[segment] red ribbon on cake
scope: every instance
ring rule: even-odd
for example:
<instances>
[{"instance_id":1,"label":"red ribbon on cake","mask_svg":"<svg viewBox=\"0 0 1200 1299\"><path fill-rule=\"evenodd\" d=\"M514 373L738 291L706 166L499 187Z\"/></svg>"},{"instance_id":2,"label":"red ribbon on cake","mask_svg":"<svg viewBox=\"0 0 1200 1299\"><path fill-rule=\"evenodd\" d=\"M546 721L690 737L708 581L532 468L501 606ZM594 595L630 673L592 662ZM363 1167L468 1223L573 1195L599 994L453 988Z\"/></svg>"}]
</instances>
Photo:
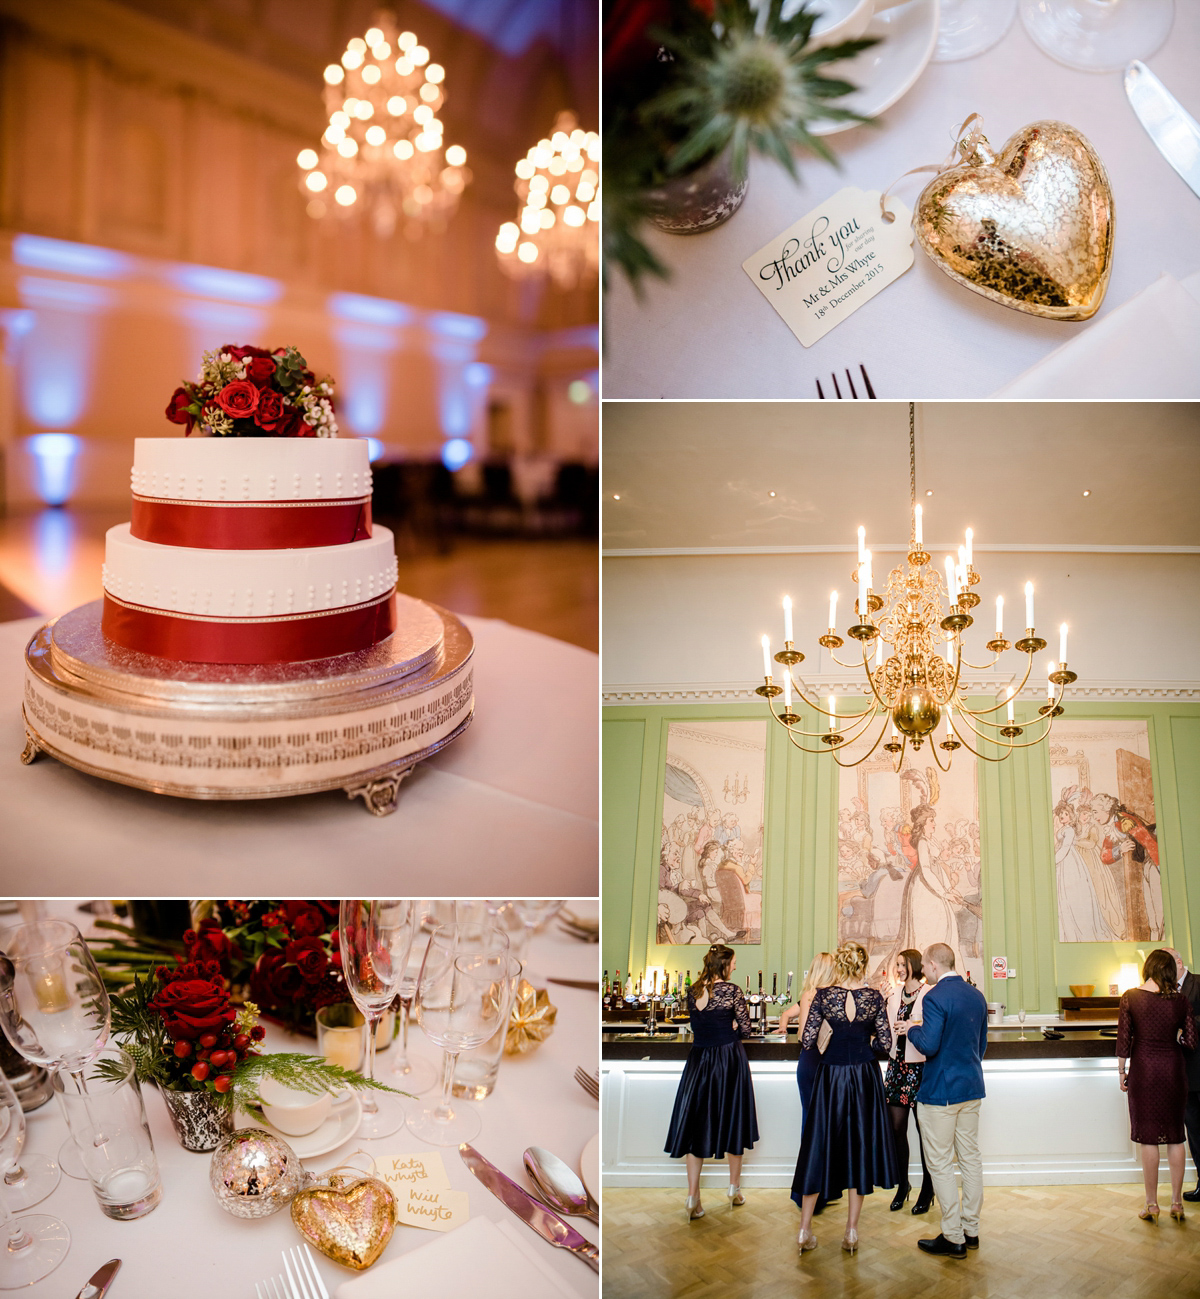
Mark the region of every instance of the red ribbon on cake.
<instances>
[{"instance_id":1,"label":"red ribbon on cake","mask_svg":"<svg viewBox=\"0 0 1200 1299\"><path fill-rule=\"evenodd\" d=\"M305 548L343 544L371 538L371 498L346 500L255 503L201 503L132 496L131 536L157 544L201 549L250 550Z\"/></svg>"},{"instance_id":2,"label":"red ribbon on cake","mask_svg":"<svg viewBox=\"0 0 1200 1299\"><path fill-rule=\"evenodd\" d=\"M102 631L107 638L129 649L173 660L233 664L259 664L303 661L337 656L370 647L396 630L395 591L377 600L345 608L271 618L212 619L130 605L104 593Z\"/></svg>"}]
</instances>

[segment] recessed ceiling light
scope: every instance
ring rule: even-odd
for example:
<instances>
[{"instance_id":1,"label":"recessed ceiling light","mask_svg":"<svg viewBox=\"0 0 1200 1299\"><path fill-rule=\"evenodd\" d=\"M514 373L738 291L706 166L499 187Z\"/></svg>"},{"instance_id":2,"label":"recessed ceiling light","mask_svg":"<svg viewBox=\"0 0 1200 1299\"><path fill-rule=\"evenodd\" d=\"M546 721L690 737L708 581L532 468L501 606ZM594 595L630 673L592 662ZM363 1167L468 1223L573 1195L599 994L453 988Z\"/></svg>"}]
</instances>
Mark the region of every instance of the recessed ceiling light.
<instances>
[{"instance_id":1,"label":"recessed ceiling light","mask_svg":"<svg viewBox=\"0 0 1200 1299\"><path fill-rule=\"evenodd\" d=\"M925 493L927 497L931 497L935 492L931 489L927 489Z\"/></svg>"},{"instance_id":2,"label":"recessed ceiling light","mask_svg":"<svg viewBox=\"0 0 1200 1299\"><path fill-rule=\"evenodd\" d=\"M619 501L621 498L619 494L615 494L614 493L613 498L615 501Z\"/></svg>"},{"instance_id":3,"label":"recessed ceiling light","mask_svg":"<svg viewBox=\"0 0 1200 1299\"><path fill-rule=\"evenodd\" d=\"M776 497L776 493L774 491L770 491L772 492L769 492L769 497L774 498Z\"/></svg>"},{"instance_id":4,"label":"recessed ceiling light","mask_svg":"<svg viewBox=\"0 0 1200 1299\"><path fill-rule=\"evenodd\" d=\"M1085 497L1089 497L1091 493L1090 494L1090 489L1086 489L1081 493Z\"/></svg>"}]
</instances>

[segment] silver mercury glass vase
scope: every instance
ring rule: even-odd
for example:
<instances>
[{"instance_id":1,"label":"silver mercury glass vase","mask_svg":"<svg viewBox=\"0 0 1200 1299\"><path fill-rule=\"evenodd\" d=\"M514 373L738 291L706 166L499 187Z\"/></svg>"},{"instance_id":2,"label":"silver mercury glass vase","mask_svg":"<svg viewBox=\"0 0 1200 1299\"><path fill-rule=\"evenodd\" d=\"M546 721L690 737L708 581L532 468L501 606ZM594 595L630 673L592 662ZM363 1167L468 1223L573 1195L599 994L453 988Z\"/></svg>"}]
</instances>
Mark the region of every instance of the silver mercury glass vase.
<instances>
[{"instance_id":1,"label":"silver mercury glass vase","mask_svg":"<svg viewBox=\"0 0 1200 1299\"><path fill-rule=\"evenodd\" d=\"M209 1152L214 1150L225 1136L232 1132L232 1113L218 1107L213 1096L206 1091L188 1092L160 1089L177 1134L184 1149L196 1152Z\"/></svg>"},{"instance_id":2,"label":"silver mercury glass vase","mask_svg":"<svg viewBox=\"0 0 1200 1299\"><path fill-rule=\"evenodd\" d=\"M713 229L728 220L742 204L748 187L748 176L739 181L735 180L731 160L732 148L728 145L720 154L693 170L668 180L645 193L649 218L660 229L671 234L691 234Z\"/></svg>"}]
</instances>

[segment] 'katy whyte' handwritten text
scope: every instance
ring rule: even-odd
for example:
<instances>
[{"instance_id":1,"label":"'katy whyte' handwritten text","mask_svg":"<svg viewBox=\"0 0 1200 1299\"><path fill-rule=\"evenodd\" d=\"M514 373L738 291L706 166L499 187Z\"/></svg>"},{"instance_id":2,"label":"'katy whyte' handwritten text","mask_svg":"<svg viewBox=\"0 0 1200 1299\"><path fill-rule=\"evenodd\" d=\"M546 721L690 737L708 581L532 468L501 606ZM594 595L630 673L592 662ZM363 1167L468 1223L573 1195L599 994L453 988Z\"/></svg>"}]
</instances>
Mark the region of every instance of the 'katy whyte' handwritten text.
<instances>
[{"instance_id":1,"label":"'katy whyte' handwritten text","mask_svg":"<svg viewBox=\"0 0 1200 1299\"><path fill-rule=\"evenodd\" d=\"M845 260L845 244L860 232L858 219L854 218L831 230L828 216L820 216L815 220L809 236L802 241L796 237L789 239L778 257L759 269L759 278L767 281L776 280L774 287L777 291L826 258L825 269L834 276L842 270Z\"/></svg>"}]
</instances>

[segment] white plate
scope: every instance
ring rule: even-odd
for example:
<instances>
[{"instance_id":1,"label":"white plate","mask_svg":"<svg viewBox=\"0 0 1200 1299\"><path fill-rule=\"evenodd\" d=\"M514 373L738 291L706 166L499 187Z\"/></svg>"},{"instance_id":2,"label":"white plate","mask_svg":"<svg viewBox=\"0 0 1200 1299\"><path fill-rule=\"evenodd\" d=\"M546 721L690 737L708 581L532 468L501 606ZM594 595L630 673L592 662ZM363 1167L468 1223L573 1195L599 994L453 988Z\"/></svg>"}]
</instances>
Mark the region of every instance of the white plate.
<instances>
[{"instance_id":1,"label":"white plate","mask_svg":"<svg viewBox=\"0 0 1200 1299\"><path fill-rule=\"evenodd\" d=\"M580 1174L585 1187L591 1196L599 1204L601 1199L600 1160L600 1139L598 1133L589 1140L580 1157Z\"/></svg>"},{"instance_id":2,"label":"white plate","mask_svg":"<svg viewBox=\"0 0 1200 1299\"><path fill-rule=\"evenodd\" d=\"M315 1131L301 1136L292 1136L280 1131L253 1113L241 1113L238 1118L238 1128L254 1128L271 1132L289 1145L302 1160L326 1154L347 1143L355 1134L362 1117L362 1108L358 1097L352 1091L344 1099L336 1100L328 1117Z\"/></svg>"},{"instance_id":3,"label":"white plate","mask_svg":"<svg viewBox=\"0 0 1200 1299\"><path fill-rule=\"evenodd\" d=\"M864 35L882 38L882 42L854 58L826 66L830 75L852 82L859 88L850 95L832 102L837 106L853 110L868 118L875 118L896 103L915 83L928 65L936 47L940 0L910 0L907 4L874 15ZM860 124L852 121L820 121L808 127L812 135L826 136L847 130Z\"/></svg>"}]
</instances>

